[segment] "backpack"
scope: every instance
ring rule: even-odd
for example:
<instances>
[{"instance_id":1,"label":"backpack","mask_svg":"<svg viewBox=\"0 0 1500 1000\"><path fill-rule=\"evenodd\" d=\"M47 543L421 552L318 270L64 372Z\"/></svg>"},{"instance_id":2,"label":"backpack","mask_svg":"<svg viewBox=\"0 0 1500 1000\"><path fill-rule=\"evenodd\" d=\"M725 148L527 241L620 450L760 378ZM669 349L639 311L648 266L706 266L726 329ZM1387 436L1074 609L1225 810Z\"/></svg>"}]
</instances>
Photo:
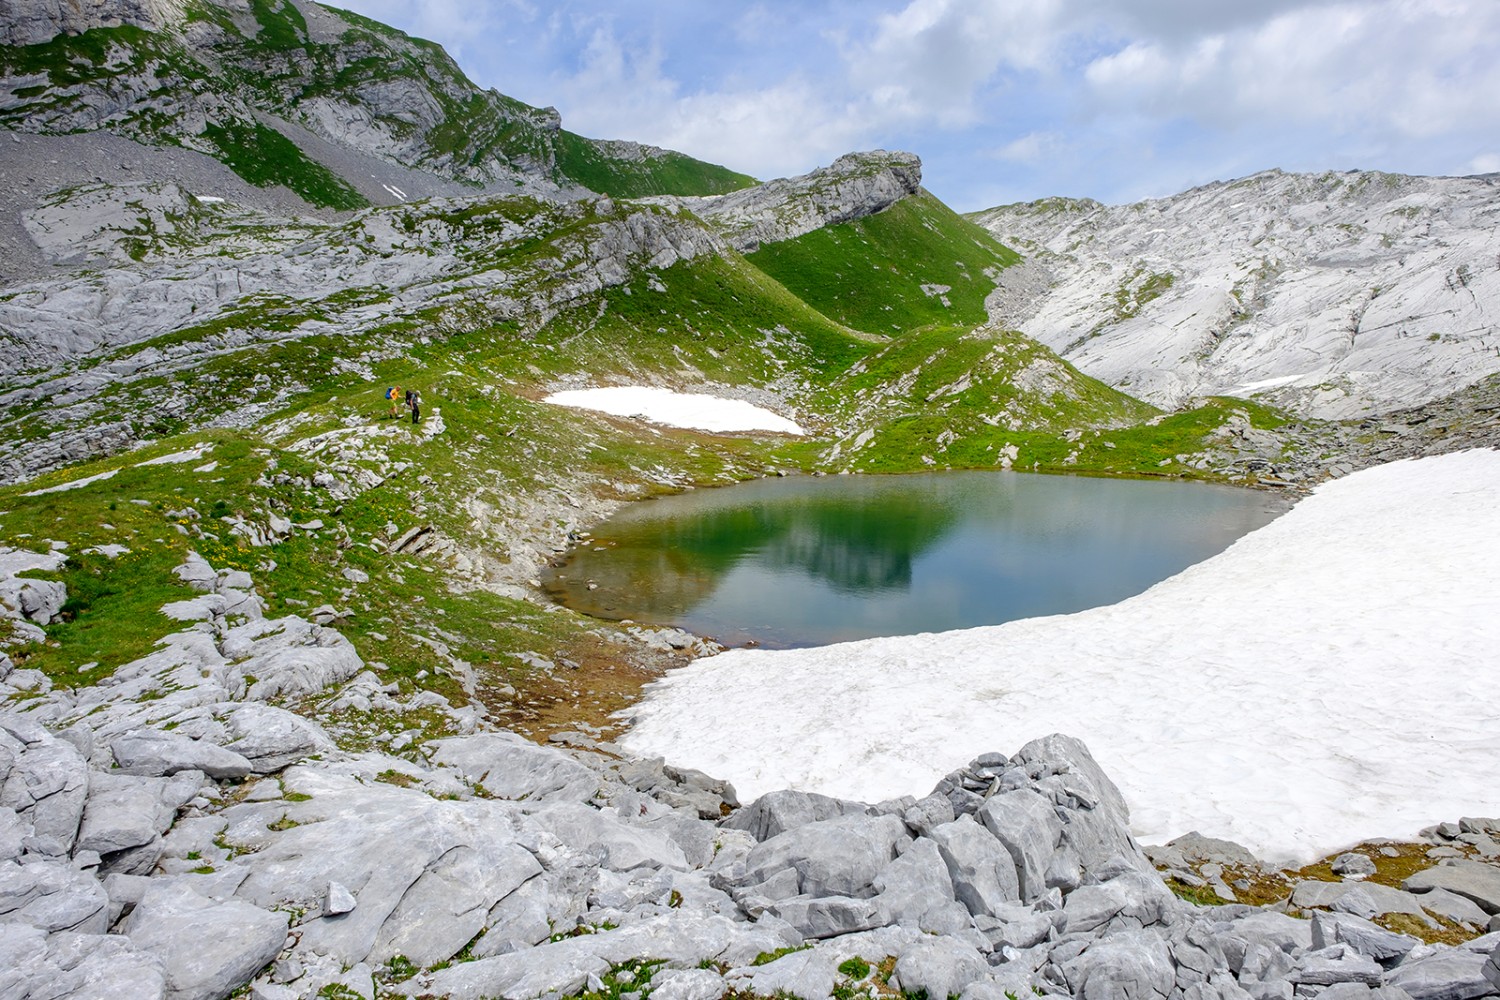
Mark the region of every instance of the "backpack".
<instances>
[{"instance_id":1,"label":"backpack","mask_svg":"<svg viewBox=\"0 0 1500 1000\"><path fill-rule=\"evenodd\" d=\"M388 387L385 393L385 397L389 400L394 398L394 394L396 390L396 387Z\"/></svg>"}]
</instances>

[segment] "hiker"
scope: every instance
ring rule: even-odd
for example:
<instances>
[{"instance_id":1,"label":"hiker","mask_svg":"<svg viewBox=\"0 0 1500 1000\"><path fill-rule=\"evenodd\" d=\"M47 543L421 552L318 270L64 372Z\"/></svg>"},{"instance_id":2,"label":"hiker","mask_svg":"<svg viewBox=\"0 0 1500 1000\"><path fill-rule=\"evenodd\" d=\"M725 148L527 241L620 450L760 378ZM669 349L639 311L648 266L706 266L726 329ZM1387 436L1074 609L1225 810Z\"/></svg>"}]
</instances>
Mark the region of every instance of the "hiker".
<instances>
[{"instance_id":1,"label":"hiker","mask_svg":"<svg viewBox=\"0 0 1500 1000\"><path fill-rule=\"evenodd\" d=\"M421 400L420 393L414 390L410 390L407 394L408 403L411 411L411 421L414 425L418 423L420 419L420 410Z\"/></svg>"},{"instance_id":2,"label":"hiker","mask_svg":"<svg viewBox=\"0 0 1500 1000\"><path fill-rule=\"evenodd\" d=\"M386 391L386 397L389 403L388 417L393 418L398 417L397 408L397 396L403 391L399 385L389 387Z\"/></svg>"}]
</instances>

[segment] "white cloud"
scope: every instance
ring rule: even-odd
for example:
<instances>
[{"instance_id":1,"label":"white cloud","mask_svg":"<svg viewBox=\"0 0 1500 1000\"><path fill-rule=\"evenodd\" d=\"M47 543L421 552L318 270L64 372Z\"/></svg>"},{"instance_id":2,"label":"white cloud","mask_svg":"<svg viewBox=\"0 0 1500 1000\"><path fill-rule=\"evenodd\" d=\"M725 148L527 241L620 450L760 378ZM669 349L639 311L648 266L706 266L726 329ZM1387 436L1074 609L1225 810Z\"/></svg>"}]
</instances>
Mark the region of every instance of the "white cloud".
<instances>
[{"instance_id":1,"label":"white cloud","mask_svg":"<svg viewBox=\"0 0 1500 1000\"><path fill-rule=\"evenodd\" d=\"M1225 32L1191 38L1144 38L1093 60L1083 76L1102 110L1127 108L1160 116L1182 116L1216 127L1237 126L1250 120L1321 126L1336 134L1391 130L1410 137L1430 136L1483 121L1500 122L1500 113L1492 97L1500 83L1500 65L1492 58L1500 43L1500 3L1435 0L1377 0L1306 6Z\"/></svg>"},{"instance_id":2,"label":"white cloud","mask_svg":"<svg viewBox=\"0 0 1500 1000\"><path fill-rule=\"evenodd\" d=\"M1054 157L1060 153L1065 145L1063 136L1059 132L1045 131L1028 133L992 151L991 155L998 160L1027 164L1036 164Z\"/></svg>"},{"instance_id":3,"label":"white cloud","mask_svg":"<svg viewBox=\"0 0 1500 1000\"><path fill-rule=\"evenodd\" d=\"M850 150L862 137L861 116L837 105L823 88L795 75L766 86L684 93L684 85L664 74L660 49L624 45L611 26L599 24L593 32L579 71L561 82L559 106L564 108L566 127L589 135L635 139L679 150L764 177L800 172Z\"/></svg>"},{"instance_id":4,"label":"white cloud","mask_svg":"<svg viewBox=\"0 0 1500 1000\"><path fill-rule=\"evenodd\" d=\"M1500 172L1500 153L1486 153L1473 157L1468 166L1473 173L1479 174Z\"/></svg>"}]
</instances>

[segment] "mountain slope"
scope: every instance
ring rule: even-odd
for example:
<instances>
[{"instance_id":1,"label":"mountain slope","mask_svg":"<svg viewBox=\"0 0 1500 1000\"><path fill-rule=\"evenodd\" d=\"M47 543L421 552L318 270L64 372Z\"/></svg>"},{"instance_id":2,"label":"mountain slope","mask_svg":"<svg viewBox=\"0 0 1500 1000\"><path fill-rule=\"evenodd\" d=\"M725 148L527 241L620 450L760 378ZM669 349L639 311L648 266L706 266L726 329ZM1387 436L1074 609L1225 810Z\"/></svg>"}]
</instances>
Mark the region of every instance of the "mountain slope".
<instances>
[{"instance_id":1,"label":"mountain slope","mask_svg":"<svg viewBox=\"0 0 1500 1000\"><path fill-rule=\"evenodd\" d=\"M1002 269L1017 262L1020 257L953 212L931 195L923 192L900 201L881 213L817 230L792 239L762 246L747 258L811 304L843 324L872 333L893 334L934 323L976 325L985 321L984 301Z\"/></svg>"},{"instance_id":2,"label":"mountain slope","mask_svg":"<svg viewBox=\"0 0 1500 1000\"><path fill-rule=\"evenodd\" d=\"M20 0L7 21L10 38L28 42L0 49L0 122L18 132L53 134L108 131L154 146L182 146L226 163L253 185L285 185L310 204L335 210L503 185L509 191L584 187L613 195L716 193L744 186L752 179L690 157L632 143L598 142L562 131L555 109L539 109L473 85L440 47L357 15L302 0L191 0L180 5L153 3L124 8L126 23L107 23L91 9ZM414 192L362 170L364 156L432 178Z\"/></svg>"},{"instance_id":3,"label":"mountain slope","mask_svg":"<svg viewBox=\"0 0 1500 1000\"><path fill-rule=\"evenodd\" d=\"M1198 394L1251 394L1320 417L1354 416L1432 400L1500 369L1500 229L1500 178L1422 178L1376 173L1300 175L1272 171L1234 182L1213 184L1170 198L1117 207L1060 198L993 209L973 216L1000 239L1028 253L1027 266L1007 272L992 304L997 318L1036 337L1089 373L1160 405L1173 407Z\"/></svg>"}]
</instances>

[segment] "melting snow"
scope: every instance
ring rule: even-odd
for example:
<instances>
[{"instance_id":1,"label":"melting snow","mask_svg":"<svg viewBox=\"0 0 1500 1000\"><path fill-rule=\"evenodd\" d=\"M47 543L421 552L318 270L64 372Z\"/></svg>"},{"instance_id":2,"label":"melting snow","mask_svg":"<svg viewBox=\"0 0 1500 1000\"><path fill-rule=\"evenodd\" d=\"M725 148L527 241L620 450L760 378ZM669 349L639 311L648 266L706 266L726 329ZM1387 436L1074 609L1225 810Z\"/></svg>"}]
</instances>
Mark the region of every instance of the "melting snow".
<instances>
[{"instance_id":1,"label":"melting snow","mask_svg":"<svg viewBox=\"0 0 1500 1000\"><path fill-rule=\"evenodd\" d=\"M1408 837L1427 825L1468 815L1500 815L1500 736L1492 700L1500 667L1500 552L1493 511L1500 507L1500 452L1475 451L1379 466L1324 485L1280 519L1242 538L1225 552L1113 607L950 633L871 640L808 650L732 651L667 675L639 706L625 746L732 780L745 800L786 785L868 801L926 792L943 774L985 751L1012 752L1031 739L1058 731L1083 738L1126 796L1138 838L1156 844L1192 830L1241 842L1266 859L1309 859L1376 836Z\"/></svg>"},{"instance_id":2,"label":"melting snow","mask_svg":"<svg viewBox=\"0 0 1500 1000\"><path fill-rule=\"evenodd\" d=\"M116 475L119 470L113 470L106 472L60 485L41 489L21 494L24 496L31 497L77 489L93 483L109 479Z\"/></svg>"},{"instance_id":3,"label":"melting snow","mask_svg":"<svg viewBox=\"0 0 1500 1000\"><path fill-rule=\"evenodd\" d=\"M727 399L705 394L686 394L658 388L627 386L564 391L547 396L544 401L558 405L592 410L625 417L636 417L669 426L717 432L772 431L795 435L805 433L797 424L771 411L740 400Z\"/></svg>"},{"instance_id":4,"label":"melting snow","mask_svg":"<svg viewBox=\"0 0 1500 1000\"><path fill-rule=\"evenodd\" d=\"M181 464L200 460L209 452L213 450L214 445L210 442L198 445L191 449L179 452L164 455L138 463L135 467L151 466L169 464Z\"/></svg>"}]
</instances>

